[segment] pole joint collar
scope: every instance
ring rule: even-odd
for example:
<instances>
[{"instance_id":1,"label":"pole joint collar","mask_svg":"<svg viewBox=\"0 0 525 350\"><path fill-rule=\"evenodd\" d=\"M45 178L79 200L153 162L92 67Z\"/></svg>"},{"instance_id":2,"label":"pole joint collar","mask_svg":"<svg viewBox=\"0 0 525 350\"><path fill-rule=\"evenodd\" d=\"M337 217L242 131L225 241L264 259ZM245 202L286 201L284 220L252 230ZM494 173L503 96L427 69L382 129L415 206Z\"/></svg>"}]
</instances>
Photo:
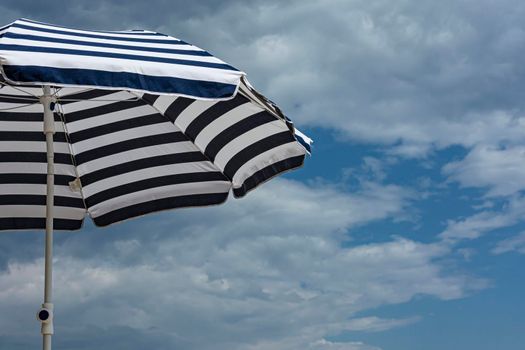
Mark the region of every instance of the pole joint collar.
<instances>
[{"instance_id":1,"label":"pole joint collar","mask_svg":"<svg viewBox=\"0 0 525 350\"><path fill-rule=\"evenodd\" d=\"M44 335L51 335L54 333L53 320L53 304L51 303L44 303L37 313L37 318L41 323L41 334Z\"/></svg>"},{"instance_id":2,"label":"pole joint collar","mask_svg":"<svg viewBox=\"0 0 525 350\"><path fill-rule=\"evenodd\" d=\"M55 107L56 97L48 94L45 94L39 97L40 102L44 107L44 121L43 130L44 134L50 134L48 133L54 134L55 132L54 115L53 111Z\"/></svg>"}]
</instances>

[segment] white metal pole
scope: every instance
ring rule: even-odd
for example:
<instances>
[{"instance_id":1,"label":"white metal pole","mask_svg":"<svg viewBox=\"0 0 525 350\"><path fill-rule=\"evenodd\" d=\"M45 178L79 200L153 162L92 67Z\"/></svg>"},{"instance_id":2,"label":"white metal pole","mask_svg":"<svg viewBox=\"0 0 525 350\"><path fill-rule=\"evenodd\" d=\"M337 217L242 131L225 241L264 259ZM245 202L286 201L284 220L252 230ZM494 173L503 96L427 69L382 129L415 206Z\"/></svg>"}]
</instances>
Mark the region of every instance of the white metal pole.
<instances>
[{"instance_id":1,"label":"white metal pole","mask_svg":"<svg viewBox=\"0 0 525 350\"><path fill-rule=\"evenodd\" d=\"M51 88L47 85L43 87L43 96L39 99L44 108L44 116L43 131L46 137L47 163L47 184L46 207L46 224L45 247L45 275L44 302L37 316L41 323L41 333L43 336L43 350L51 350L51 339L53 332L53 314L52 291L52 268L53 246L53 228L54 186L54 161L53 134L55 133L54 120L54 115L52 107L54 104L55 100L51 93Z\"/></svg>"}]
</instances>

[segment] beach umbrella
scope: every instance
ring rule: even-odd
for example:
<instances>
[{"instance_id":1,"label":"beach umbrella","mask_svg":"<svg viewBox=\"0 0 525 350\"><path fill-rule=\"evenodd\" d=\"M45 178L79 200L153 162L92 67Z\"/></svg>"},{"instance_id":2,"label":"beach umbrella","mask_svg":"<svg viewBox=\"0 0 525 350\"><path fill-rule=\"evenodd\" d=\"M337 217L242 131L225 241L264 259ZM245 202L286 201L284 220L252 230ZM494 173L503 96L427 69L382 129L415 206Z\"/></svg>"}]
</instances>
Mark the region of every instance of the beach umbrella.
<instances>
[{"instance_id":1,"label":"beach umbrella","mask_svg":"<svg viewBox=\"0 0 525 350\"><path fill-rule=\"evenodd\" d=\"M275 104L254 90L243 73L201 49L183 41L157 32L138 30L115 32L78 30L22 19L0 29L0 230L46 229L44 302L37 315L42 324L43 349L50 350L53 330L52 275L52 252L53 230L80 230L85 216L89 215L97 226L104 226L152 212L180 207L203 206L223 203L232 191L234 197L242 197L260 184L281 173L301 166L310 149L311 140L299 132Z\"/></svg>"}]
</instances>

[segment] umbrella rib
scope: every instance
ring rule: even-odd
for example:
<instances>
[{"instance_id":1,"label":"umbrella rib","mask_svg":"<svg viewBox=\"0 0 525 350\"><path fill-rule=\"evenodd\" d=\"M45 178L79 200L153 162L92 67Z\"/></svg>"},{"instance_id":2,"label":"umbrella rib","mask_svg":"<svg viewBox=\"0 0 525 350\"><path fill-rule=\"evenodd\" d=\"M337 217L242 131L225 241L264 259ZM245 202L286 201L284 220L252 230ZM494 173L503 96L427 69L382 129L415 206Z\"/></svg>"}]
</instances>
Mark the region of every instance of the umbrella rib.
<instances>
[{"instance_id":1,"label":"umbrella rib","mask_svg":"<svg viewBox=\"0 0 525 350\"><path fill-rule=\"evenodd\" d=\"M277 110L271 107L267 101L265 101L265 97L257 91L247 83L246 79L241 78L241 83L239 86L240 92L245 96L276 117L281 120L286 121L285 117L280 110ZM245 87L247 91L243 91Z\"/></svg>"},{"instance_id":2,"label":"umbrella rib","mask_svg":"<svg viewBox=\"0 0 525 350\"><path fill-rule=\"evenodd\" d=\"M95 99L91 100L79 99L75 99L59 98L59 101L74 102L135 102L140 100L142 100L138 98L126 100L121 100L101 99Z\"/></svg>"},{"instance_id":3,"label":"umbrella rib","mask_svg":"<svg viewBox=\"0 0 525 350\"><path fill-rule=\"evenodd\" d=\"M75 172L76 178L78 181L79 191L85 208L87 213L89 214L87 210L87 206L85 201L85 197L83 192L82 185L80 181L80 176L78 172L77 166L73 153L72 145L64 118L65 118L65 114L63 111L62 105L58 104L57 105L59 110L58 114L61 122L64 129L64 133L68 146L72 164L73 167Z\"/></svg>"},{"instance_id":4,"label":"umbrella rib","mask_svg":"<svg viewBox=\"0 0 525 350\"><path fill-rule=\"evenodd\" d=\"M135 102L141 100L140 98L136 97L137 98L127 100L109 99L94 99L89 101L98 102ZM75 99L61 98L58 94L62 88L60 88L52 95L60 101L73 102L85 102L85 99ZM7 86L26 94L37 99L40 97L29 92L12 85L7 84L0 82L3 87ZM8 98L15 100L27 100L27 97L11 96Z\"/></svg>"},{"instance_id":5,"label":"umbrella rib","mask_svg":"<svg viewBox=\"0 0 525 350\"><path fill-rule=\"evenodd\" d=\"M68 99L67 96L64 98L57 96L57 99L61 101L70 102L122 102L134 102L142 100L140 97L135 96L135 98L131 99L124 100L120 99L93 99L89 100L83 99ZM93 90L94 89L87 89L80 92L85 92ZM128 91L127 92L131 94L131 93L132 92ZM56 94L59 92L57 90Z\"/></svg>"},{"instance_id":6,"label":"umbrella rib","mask_svg":"<svg viewBox=\"0 0 525 350\"><path fill-rule=\"evenodd\" d=\"M18 109L23 108L37 104L39 103L29 103L31 104L27 104L19 106L8 108L6 108L0 109L0 112L8 111Z\"/></svg>"},{"instance_id":7,"label":"umbrella rib","mask_svg":"<svg viewBox=\"0 0 525 350\"><path fill-rule=\"evenodd\" d=\"M6 84L5 82L0 82L0 84L3 86L1 87L8 86L16 90L38 99L40 97L29 92L19 88L13 85Z\"/></svg>"}]
</instances>

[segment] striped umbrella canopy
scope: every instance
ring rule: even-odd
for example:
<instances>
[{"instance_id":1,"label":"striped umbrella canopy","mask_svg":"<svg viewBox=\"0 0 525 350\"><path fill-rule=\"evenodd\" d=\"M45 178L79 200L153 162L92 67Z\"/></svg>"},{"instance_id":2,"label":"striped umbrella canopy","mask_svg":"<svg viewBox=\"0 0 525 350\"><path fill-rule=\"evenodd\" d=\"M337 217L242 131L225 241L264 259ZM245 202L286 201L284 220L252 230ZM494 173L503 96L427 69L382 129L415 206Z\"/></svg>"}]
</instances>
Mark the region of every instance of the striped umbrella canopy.
<instances>
[{"instance_id":1,"label":"striped umbrella canopy","mask_svg":"<svg viewBox=\"0 0 525 350\"><path fill-rule=\"evenodd\" d=\"M260 184L281 173L301 166L310 149L310 139L299 132L276 105L253 89L243 73L201 49L178 39L155 32L138 30L117 32L77 30L22 19L0 29L0 230L46 229L46 282L43 308L39 312L45 349L50 349L52 333L51 272L52 230L79 230L87 213L98 226L104 226L151 212L173 208L211 205L225 202L231 189L234 197L242 197Z\"/></svg>"}]
</instances>

